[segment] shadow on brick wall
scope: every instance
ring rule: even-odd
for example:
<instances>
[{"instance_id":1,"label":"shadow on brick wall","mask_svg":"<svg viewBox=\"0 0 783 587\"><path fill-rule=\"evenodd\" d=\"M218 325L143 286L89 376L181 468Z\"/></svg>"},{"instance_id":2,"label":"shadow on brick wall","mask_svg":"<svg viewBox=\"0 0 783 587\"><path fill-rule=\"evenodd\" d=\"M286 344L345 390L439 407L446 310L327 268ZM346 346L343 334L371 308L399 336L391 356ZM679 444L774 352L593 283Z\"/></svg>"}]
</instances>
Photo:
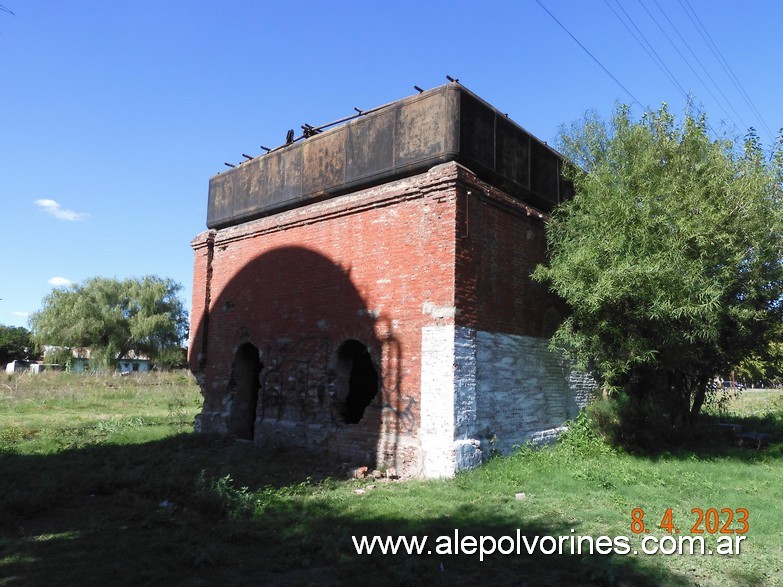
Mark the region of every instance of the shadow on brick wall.
<instances>
[{"instance_id":1,"label":"shadow on brick wall","mask_svg":"<svg viewBox=\"0 0 783 587\"><path fill-rule=\"evenodd\" d=\"M193 318L194 335L191 361L205 397L203 412L197 417L197 429L204 432L221 432L268 446L291 446L324 449L326 453L350 458L358 464L375 465L388 454L395 454L400 428L398 412L403 413L405 400L400 394L401 351L390 330L390 319L369 309L351 275L351 270L308 248L292 246L269 249L241 266L228 280L221 280L232 260L230 248L214 256L209 311Z\"/></svg>"}]
</instances>

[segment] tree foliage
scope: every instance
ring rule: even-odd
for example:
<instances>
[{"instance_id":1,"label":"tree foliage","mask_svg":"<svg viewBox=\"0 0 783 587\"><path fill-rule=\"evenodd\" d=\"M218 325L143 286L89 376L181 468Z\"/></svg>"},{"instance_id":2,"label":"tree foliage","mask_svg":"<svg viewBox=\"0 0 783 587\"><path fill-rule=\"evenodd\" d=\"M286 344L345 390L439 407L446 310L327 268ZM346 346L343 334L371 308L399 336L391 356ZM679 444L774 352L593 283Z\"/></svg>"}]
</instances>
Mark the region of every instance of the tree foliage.
<instances>
[{"instance_id":1,"label":"tree foliage","mask_svg":"<svg viewBox=\"0 0 783 587\"><path fill-rule=\"evenodd\" d=\"M556 210L548 227L550 265L538 267L533 277L546 283L569 303L573 313L558 330L552 342L594 373L605 389L622 394L627 404L645 407L635 415L642 420L657 410L672 427L692 422L704 402L708 379L740 363L745 358L768 347L783 318L783 197L781 191L783 157L779 141L768 158L752 131L740 147L734 141L709 139L706 117L687 114L679 125L665 106L634 121L628 108L618 106L609 124L592 115L562 132L560 150L575 164L567 171L575 186L575 197Z\"/></svg>"},{"instance_id":2,"label":"tree foliage","mask_svg":"<svg viewBox=\"0 0 783 587\"><path fill-rule=\"evenodd\" d=\"M783 382L783 342L772 342L764 351L755 353L743 359L737 367L735 371L736 377L756 385L771 386L780 386Z\"/></svg>"},{"instance_id":3,"label":"tree foliage","mask_svg":"<svg viewBox=\"0 0 783 587\"><path fill-rule=\"evenodd\" d=\"M181 286L173 281L154 276L121 280L97 277L66 288L56 288L43 300L43 309L32 315L30 321L35 339L41 344L78 348L87 347L92 350L94 359L107 366L112 366L131 351L148 355L154 360L165 355L170 349L181 346L187 331L187 314L178 296Z\"/></svg>"},{"instance_id":4,"label":"tree foliage","mask_svg":"<svg viewBox=\"0 0 783 587\"><path fill-rule=\"evenodd\" d=\"M25 328L0 325L0 366L12 361L25 359L34 351L34 344L30 332Z\"/></svg>"}]
</instances>

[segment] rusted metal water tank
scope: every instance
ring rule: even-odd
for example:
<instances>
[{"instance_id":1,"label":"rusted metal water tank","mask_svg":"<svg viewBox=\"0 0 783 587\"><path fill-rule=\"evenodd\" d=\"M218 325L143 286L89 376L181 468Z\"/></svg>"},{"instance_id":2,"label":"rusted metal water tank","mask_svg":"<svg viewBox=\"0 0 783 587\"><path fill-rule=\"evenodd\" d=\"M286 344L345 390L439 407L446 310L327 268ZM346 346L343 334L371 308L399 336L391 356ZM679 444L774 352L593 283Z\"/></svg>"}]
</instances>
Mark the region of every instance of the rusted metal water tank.
<instances>
[{"instance_id":1,"label":"rusted metal water tank","mask_svg":"<svg viewBox=\"0 0 783 587\"><path fill-rule=\"evenodd\" d=\"M546 212L573 193L571 185L561 177L562 157L500 112L457 83L450 83L375 109L346 123L247 161L232 169L210 178L207 224L208 228L222 228L316 201L423 172L440 163L455 161L467 167L485 181L521 200Z\"/></svg>"}]
</instances>

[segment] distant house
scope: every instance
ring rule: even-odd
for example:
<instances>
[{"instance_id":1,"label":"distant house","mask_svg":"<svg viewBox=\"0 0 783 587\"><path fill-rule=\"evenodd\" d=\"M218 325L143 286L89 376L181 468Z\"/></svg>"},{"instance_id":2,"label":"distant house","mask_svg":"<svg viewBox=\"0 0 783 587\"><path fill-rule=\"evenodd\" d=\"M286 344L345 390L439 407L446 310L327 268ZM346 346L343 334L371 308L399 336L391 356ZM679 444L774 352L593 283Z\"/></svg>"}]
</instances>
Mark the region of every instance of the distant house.
<instances>
[{"instance_id":1,"label":"distant house","mask_svg":"<svg viewBox=\"0 0 783 587\"><path fill-rule=\"evenodd\" d=\"M35 373L39 373L45 370L62 370L62 365L48 364L39 361L21 360L15 360L5 365L5 372L9 374L28 371Z\"/></svg>"},{"instance_id":2,"label":"distant house","mask_svg":"<svg viewBox=\"0 0 783 587\"><path fill-rule=\"evenodd\" d=\"M121 373L148 372L152 369L152 362L149 357L139 354L136 351L132 350L127 353L125 357L119 360L117 366L117 371ZM67 371L74 372L82 372L90 370L90 363L92 356L92 350L89 348L70 348L71 355L64 367ZM62 347L45 346L44 349L45 354L53 352Z\"/></svg>"},{"instance_id":3,"label":"distant house","mask_svg":"<svg viewBox=\"0 0 783 587\"><path fill-rule=\"evenodd\" d=\"M29 370L31 363L30 361L20 360L15 360L6 364L5 368L5 372L10 374L12 373L25 371Z\"/></svg>"},{"instance_id":4,"label":"distant house","mask_svg":"<svg viewBox=\"0 0 783 587\"><path fill-rule=\"evenodd\" d=\"M53 364L48 364L40 362L35 362L30 364L29 368L32 373L40 373L46 370L57 371L63 371L63 365Z\"/></svg>"},{"instance_id":5,"label":"distant house","mask_svg":"<svg viewBox=\"0 0 783 587\"><path fill-rule=\"evenodd\" d=\"M135 351L130 351L126 357L118 362L117 370L122 373L145 372L152 370L152 363L150 358L140 355L136 355Z\"/></svg>"}]
</instances>

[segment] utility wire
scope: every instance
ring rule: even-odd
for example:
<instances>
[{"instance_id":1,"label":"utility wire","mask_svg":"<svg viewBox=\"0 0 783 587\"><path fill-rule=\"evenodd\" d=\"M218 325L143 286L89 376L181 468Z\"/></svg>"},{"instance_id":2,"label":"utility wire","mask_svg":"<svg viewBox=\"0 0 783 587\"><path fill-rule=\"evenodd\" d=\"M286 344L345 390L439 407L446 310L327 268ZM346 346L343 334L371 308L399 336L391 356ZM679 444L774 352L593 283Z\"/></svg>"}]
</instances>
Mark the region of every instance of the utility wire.
<instances>
[{"instance_id":1,"label":"utility wire","mask_svg":"<svg viewBox=\"0 0 783 587\"><path fill-rule=\"evenodd\" d=\"M645 108L638 99L613 75L589 50L545 7L541 0L536 0L537 4L575 41L593 60L608 75L614 80L616 84L620 86L633 100L637 104L642 108Z\"/></svg>"},{"instance_id":2,"label":"utility wire","mask_svg":"<svg viewBox=\"0 0 783 587\"><path fill-rule=\"evenodd\" d=\"M747 103L763 125L770 134L773 134L748 94L740 81L714 41L698 15L687 0L685 2L709 41L709 42L714 49L713 53L719 58L719 61L726 72ZM682 0L679 1L682 5Z\"/></svg>"},{"instance_id":3,"label":"utility wire","mask_svg":"<svg viewBox=\"0 0 783 587\"><path fill-rule=\"evenodd\" d=\"M682 53L677 45L646 6L642 0L639 0L639 3L654 23L669 42L683 61L685 63L728 118L731 119L731 116L719 99L715 95L686 57ZM739 113L732 107L731 103L727 101L728 104L745 127L745 125Z\"/></svg>"},{"instance_id":4,"label":"utility wire","mask_svg":"<svg viewBox=\"0 0 783 587\"><path fill-rule=\"evenodd\" d=\"M687 49L720 94L723 98L725 102L737 116L743 126L746 126L742 118L733 106L729 99L725 94L718 83L713 78L709 70L704 64L681 33L678 28L669 17L664 9L659 5L658 0L654 0L657 7ZM722 108L729 118L731 118L726 111ZM720 101L716 101L720 106ZM705 87L709 91L705 83Z\"/></svg>"},{"instance_id":5,"label":"utility wire","mask_svg":"<svg viewBox=\"0 0 783 587\"><path fill-rule=\"evenodd\" d=\"M752 101L737 77L723 56L707 30L687 0L678 0L692 22L729 77L735 87L761 123L770 136L774 138L774 134L770 129Z\"/></svg>"},{"instance_id":6,"label":"utility wire","mask_svg":"<svg viewBox=\"0 0 783 587\"><path fill-rule=\"evenodd\" d=\"M687 93L644 34L618 0L615 1L620 9L636 31L638 32L638 37L613 7L608 0L604 0L605 3L618 19L625 27L637 42L670 81L680 92L689 104L691 100L691 96ZM707 126L714 136L718 136L716 131L708 121L706 121Z\"/></svg>"},{"instance_id":7,"label":"utility wire","mask_svg":"<svg viewBox=\"0 0 783 587\"><path fill-rule=\"evenodd\" d=\"M608 0L604 0L605 3L631 34L637 42L670 81L682 94L688 100L688 95L676 78L666 65L627 12L618 1L617 5L637 32L639 36L634 33L627 24L611 5Z\"/></svg>"}]
</instances>

